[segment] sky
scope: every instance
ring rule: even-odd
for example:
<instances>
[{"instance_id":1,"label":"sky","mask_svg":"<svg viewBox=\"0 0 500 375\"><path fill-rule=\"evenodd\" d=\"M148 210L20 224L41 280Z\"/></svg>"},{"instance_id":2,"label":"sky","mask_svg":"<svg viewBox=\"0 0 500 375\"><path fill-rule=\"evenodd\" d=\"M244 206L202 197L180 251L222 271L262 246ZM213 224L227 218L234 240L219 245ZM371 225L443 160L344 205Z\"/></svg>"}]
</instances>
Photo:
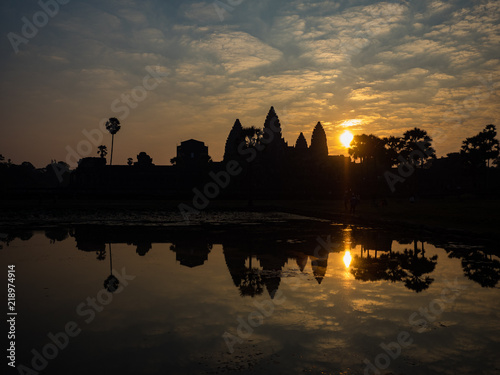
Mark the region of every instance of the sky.
<instances>
[{"instance_id":1,"label":"sky","mask_svg":"<svg viewBox=\"0 0 500 375\"><path fill-rule=\"evenodd\" d=\"M399 135L414 127L425 129L433 139L438 156L459 150L463 139L476 134L488 124L499 125L500 105L500 1L440 1L434 0L373 2L365 0L343 1L226 0L206 1L114 0L5 0L1 2L0 86L0 154L16 163L28 161L41 168L53 159L66 161L74 167L79 157L97 156L97 145L104 144L111 148L111 135L101 129L105 119L116 116L123 125L114 140L113 164L124 164L142 151L146 151L157 165L168 165L180 142L192 138L205 142L214 161L221 161L227 136L236 118L245 126L262 127L269 108L274 107L280 119L285 140L292 146L301 131L309 142L314 125L320 120L327 134L330 155L348 154L338 139L347 128L354 134Z\"/></svg>"}]
</instances>

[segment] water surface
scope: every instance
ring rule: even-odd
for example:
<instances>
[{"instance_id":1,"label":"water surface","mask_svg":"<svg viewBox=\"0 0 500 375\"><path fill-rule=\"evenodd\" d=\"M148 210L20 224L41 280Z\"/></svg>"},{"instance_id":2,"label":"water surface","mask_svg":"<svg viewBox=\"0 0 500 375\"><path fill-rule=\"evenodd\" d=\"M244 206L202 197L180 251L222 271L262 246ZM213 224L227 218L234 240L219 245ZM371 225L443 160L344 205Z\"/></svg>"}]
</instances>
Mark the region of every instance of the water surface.
<instances>
[{"instance_id":1,"label":"water surface","mask_svg":"<svg viewBox=\"0 0 500 375\"><path fill-rule=\"evenodd\" d=\"M16 266L17 313L16 363L32 368L33 351L42 353L49 341L48 334L62 332L68 322L75 322L80 332L47 363L41 374L222 374L226 373L259 374L358 374L367 373L422 374L500 374L500 361L497 354L500 348L500 259L494 248L485 245L399 234L377 228L362 228L278 214L270 220L250 214L233 222L230 213L189 226L125 225L99 225L85 224L58 226L35 230L2 229L0 255L4 270L9 263ZM408 345L398 349L398 335ZM382 346L393 350L391 357Z\"/></svg>"}]
</instances>

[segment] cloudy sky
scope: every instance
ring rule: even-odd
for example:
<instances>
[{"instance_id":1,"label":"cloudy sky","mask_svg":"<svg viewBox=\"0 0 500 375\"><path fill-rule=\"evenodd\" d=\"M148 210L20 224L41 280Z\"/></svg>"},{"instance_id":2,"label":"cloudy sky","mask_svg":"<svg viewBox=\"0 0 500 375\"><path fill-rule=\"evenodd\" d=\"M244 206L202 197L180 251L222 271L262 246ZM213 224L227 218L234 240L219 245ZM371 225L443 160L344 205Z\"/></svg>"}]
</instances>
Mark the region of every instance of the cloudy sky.
<instances>
[{"instance_id":1,"label":"cloudy sky","mask_svg":"<svg viewBox=\"0 0 500 375\"><path fill-rule=\"evenodd\" d=\"M438 156L458 150L463 139L476 133L490 123L499 125L500 105L500 1L446 1L428 0L375 2L364 0L320 1L250 0L190 1L130 0L60 0L55 9L54 0L47 0L47 11L35 0L5 0L1 2L0 109L0 153L18 163L27 160L40 167L54 159L75 162L76 156L97 156L97 147L89 149L84 130L95 137L95 143L111 146L111 136L99 130L103 118L118 117L123 127L115 137L114 164L125 164L128 157L135 157L141 151L146 151L156 164L168 164L181 140L193 138L206 142L213 160L221 160L227 135L236 117L246 126L262 126L270 105L274 106L281 121L285 139L292 145L302 130L309 143L312 130L317 121L322 121L329 139L330 154L345 154L338 137L347 127L355 134L398 135L415 126L425 129L434 139Z\"/></svg>"}]
</instances>

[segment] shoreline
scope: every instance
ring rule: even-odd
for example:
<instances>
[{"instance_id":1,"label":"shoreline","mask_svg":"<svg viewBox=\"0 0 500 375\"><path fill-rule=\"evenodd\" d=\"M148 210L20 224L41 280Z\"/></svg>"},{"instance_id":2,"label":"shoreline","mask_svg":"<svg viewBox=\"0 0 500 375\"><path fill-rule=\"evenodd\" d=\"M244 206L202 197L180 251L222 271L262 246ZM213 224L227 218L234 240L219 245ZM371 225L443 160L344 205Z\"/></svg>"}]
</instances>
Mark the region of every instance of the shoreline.
<instances>
[{"instance_id":1,"label":"shoreline","mask_svg":"<svg viewBox=\"0 0 500 375\"><path fill-rule=\"evenodd\" d=\"M248 206L248 201L228 201L220 200L212 201L202 213L234 212L252 212L256 213L279 212L324 220L349 225L379 227L401 231L407 231L427 236L434 235L486 240L494 240L500 238L500 200L486 199L463 199L452 198L437 200L417 200L414 204L404 200L393 199L389 200L387 206L377 206L369 201L362 201L355 214L345 213L344 202L339 200L265 201L255 201L253 206ZM0 201L0 211L3 217L2 226L16 227L28 225L35 226L47 224L42 217L37 224L37 216L49 214L52 220L52 225L56 224L59 217L64 224L71 224L72 218L86 213L97 217L101 215L111 218L115 215L138 213L146 218L148 214L168 213L180 215L178 205L187 201L167 200L62 200L52 200L22 200ZM145 225L139 221L136 225Z\"/></svg>"}]
</instances>

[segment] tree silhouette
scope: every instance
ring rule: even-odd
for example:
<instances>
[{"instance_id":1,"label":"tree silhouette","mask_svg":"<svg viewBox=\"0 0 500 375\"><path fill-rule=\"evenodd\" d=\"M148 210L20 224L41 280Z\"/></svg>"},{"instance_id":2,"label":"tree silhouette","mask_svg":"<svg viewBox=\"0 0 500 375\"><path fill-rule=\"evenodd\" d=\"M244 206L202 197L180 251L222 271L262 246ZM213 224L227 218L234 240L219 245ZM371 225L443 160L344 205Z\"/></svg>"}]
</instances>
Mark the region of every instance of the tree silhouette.
<instances>
[{"instance_id":1,"label":"tree silhouette","mask_svg":"<svg viewBox=\"0 0 500 375\"><path fill-rule=\"evenodd\" d=\"M137 156L137 165L140 166L153 166L152 160L153 160L147 153L142 151Z\"/></svg>"},{"instance_id":2,"label":"tree silhouette","mask_svg":"<svg viewBox=\"0 0 500 375\"><path fill-rule=\"evenodd\" d=\"M466 163L474 167L479 167L490 166L490 160L495 160L499 155L499 141L495 138L497 134L495 125L489 124L483 130L473 137L467 138L463 142L461 153L465 158Z\"/></svg>"},{"instance_id":3,"label":"tree silhouette","mask_svg":"<svg viewBox=\"0 0 500 375\"><path fill-rule=\"evenodd\" d=\"M127 164L128 166L132 166L133 164L133 159L132 158L128 158L127 160Z\"/></svg>"},{"instance_id":4,"label":"tree silhouette","mask_svg":"<svg viewBox=\"0 0 500 375\"><path fill-rule=\"evenodd\" d=\"M27 161L25 161L21 163L21 167L27 170L32 171L36 169L33 164Z\"/></svg>"},{"instance_id":5,"label":"tree silhouette","mask_svg":"<svg viewBox=\"0 0 500 375\"><path fill-rule=\"evenodd\" d=\"M108 152L107 151L107 146L103 145L99 145L101 146L98 146L98 150L97 154L102 158L105 158Z\"/></svg>"},{"instance_id":6,"label":"tree silhouette","mask_svg":"<svg viewBox=\"0 0 500 375\"><path fill-rule=\"evenodd\" d=\"M259 145L261 141L263 132L253 126L249 127L242 128L241 133L243 137L243 149L256 149ZM248 185L249 188L248 193L248 205L251 206L253 205L253 197L254 175L254 170L253 165L255 161L254 159L248 163L247 173ZM254 152L257 154L257 151Z\"/></svg>"},{"instance_id":7,"label":"tree silhouette","mask_svg":"<svg viewBox=\"0 0 500 375\"><path fill-rule=\"evenodd\" d=\"M386 151L386 161L389 167L396 165L399 163L398 157L402 151L404 146L404 142L402 138L393 136L382 138L382 140L384 143L384 147Z\"/></svg>"},{"instance_id":8,"label":"tree silhouette","mask_svg":"<svg viewBox=\"0 0 500 375\"><path fill-rule=\"evenodd\" d=\"M386 153L385 144L383 140L372 134L369 135L363 134L359 135L355 135L352 142L348 152L354 159L360 159L361 163L364 164L370 162L374 163L378 162L382 162L385 158Z\"/></svg>"},{"instance_id":9,"label":"tree silhouette","mask_svg":"<svg viewBox=\"0 0 500 375\"><path fill-rule=\"evenodd\" d=\"M243 139L245 143L245 148L255 148L260 142L262 133L260 129L258 129L253 126L249 127L246 127L242 128L242 132L244 139Z\"/></svg>"},{"instance_id":10,"label":"tree silhouette","mask_svg":"<svg viewBox=\"0 0 500 375\"><path fill-rule=\"evenodd\" d=\"M403 141L401 153L404 158L408 160L409 158L413 162L418 166L423 167L424 162L430 158L434 158L436 157L434 148L432 146L432 138L428 135L426 131L418 128L414 128L403 133L402 143Z\"/></svg>"},{"instance_id":11,"label":"tree silhouette","mask_svg":"<svg viewBox=\"0 0 500 375\"><path fill-rule=\"evenodd\" d=\"M105 126L112 136L112 143L110 159L110 165L112 165L113 150L114 144L114 136L120 129L121 128L120 123L118 119L114 117L112 117L107 121Z\"/></svg>"},{"instance_id":12,"label":"tree silhouette","mask_svg":"<svg viewBox=\"0 0 500 375\"><path fill-rule=\"evenodd\" d=\"M3 155L1 153L0 155L0 162L3 162L5 159Z\"/></svg>"}]
</instances>

